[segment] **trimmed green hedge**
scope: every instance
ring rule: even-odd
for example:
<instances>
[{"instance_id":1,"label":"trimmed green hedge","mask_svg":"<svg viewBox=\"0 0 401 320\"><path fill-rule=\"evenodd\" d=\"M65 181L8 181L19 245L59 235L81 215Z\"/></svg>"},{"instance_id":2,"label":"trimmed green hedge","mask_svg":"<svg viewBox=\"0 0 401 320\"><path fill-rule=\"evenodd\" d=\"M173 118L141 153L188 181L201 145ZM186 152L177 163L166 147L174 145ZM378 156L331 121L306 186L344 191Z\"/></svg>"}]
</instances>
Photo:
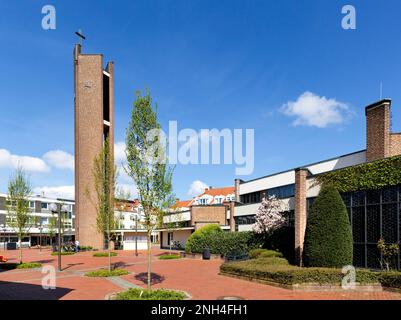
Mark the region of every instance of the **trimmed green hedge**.
<instances>
[{"instance_id":1,"label":"trimmed green hedge","mask_svg":"<svg viewBox=\"0 0 401 320\"><path fill-rule=\"evenodd\" d=\"M266 258L273 257L277 257L282 258L283 256L283 254L277 251L259 248L258 249L254 249L250 250L248 254L250 259L255 259L263 257Z\"/></svg>"},{"instance_id":2,"label":"trimmed green hedge","mask_svg":"<svg viewBox=\"0 0 401 320\"><path fill-rule=\"evenodd\" d=\"M256 243L254 237L254 232L214 232L208 234L204 236L199 236L191 237L187 240L191 239L190 243L186 242L186 251L193 253L202 253L204 249L208 248L212 254L219 254L223 255L232 254L246 254L252 249L259 247L261 244Z\"/></svg>"},{"instance_id":3,"label":"trimmed green hedge","mask_svg":"<svg viewBox=\"0 0 401 320\"><path fill-rule=\"evenodd\" d=\"M37 262L26 262L28 263L24 263L18 264L16 268L19 269L27 269L38 268L42 267L42 264Z\"/></svg>"},{"instance_id":4,"label":"trimmed green hedge","mask_svg":"<svg viewBox=\"0 0 401 320\"><path fill-rule=\"evenodd\" d=\"M221 272L225 272L230 274L279 283L280 284L289 285L307 283L332 284L336 284L340 285L344 276L341 269L327 268L302 268L285 264L272 264L270 259L282 259L280 258L264 258L256 259L244 261L224 263L220 268ZM366 270L357 269L356 278L356 282L364 284L377 283L379 278L380 273Z\"/></svg>"},{"instance_id":5,"label":"trimmed green hedge","mask_svg":"<svg viewBox=\"0 0 401 320\"><path fill-rule=\"evenodd\" d=\"M314 202L307 218L304 246L304 264L308 267L341 267L347 265L352 265L353 259L353 243L352 232L346 208L338 191L333 186L323 186L318 196Z\"/></svg>"},{"instance_id":6,"label":"trimmed green hedge","mask_svg":"<svg viewBox=\"0 0 401 320\"><path fill-rule=\"evenodd\" d=\"M163 289L151 290L143 289L131 288L127 291L123 292L117 294L115 300L182 300L185 298L185 294L183 292L179 292L170 290Z\"/></svg>"},{"instance_id":7,"label":"trimmed green hedge","mask_svg":"<svg viewBox=\"0 0 401 320\"><path fill-rule=\"evenodd\" d=\"M61 255L74 255L75 253L76 252L67 251L63 251L62 250ZM51 255L53 256L57 256L58 254L58 252L52 252Z\"/></svg>"},{"instance_id":8,"label":"trimmed green hedge","mask_svg":"<svg viewBox=\"0 0 401 320\"><path fill-rule=\"evenodd\" d=\"M94 253L93 256L94 257L108 257L109 255L109 253L107 252L96 252L98 253ZM111 252L111 254L110 254L112 257L117 256L117 253L115 252Z\"/></svg>"},{"instance_id":9,"label":"trimmed green hedge","mask_svg":"<svg viewBox=\"0 0 401 320\"><path fill-rule=\"evenodd\" d=\"M181 257L180 255L172 254L164 254L157 257L159 258L157 259L161 260L165 260L180 259Z\"/></svg>"},{"instance_id":10,"label":"trimmed green hedge","mask_svg":"<svg viewBox=\"0 0 401 320\"><path fill-rule=\"evenodd\" d=\"M382 272L379 277L379 280L380 282L384 287L395 288L401 289L401 272L396 272L393 271L389 272Z\"/></svg>"},{"instance_id":11,"label":"trimmed green hedge","mask_svg":"<svg viewBox=\"0 0 401 320\"><path fill-rule=\"evenodd\" d=\"M130 273L126 270L122 269L116 269L109 271L110 270L100 269L102 270L97 270L89 272L86 273L85 276L92 277L112 277L126 275Z\"/></svg>"}]
</instances>

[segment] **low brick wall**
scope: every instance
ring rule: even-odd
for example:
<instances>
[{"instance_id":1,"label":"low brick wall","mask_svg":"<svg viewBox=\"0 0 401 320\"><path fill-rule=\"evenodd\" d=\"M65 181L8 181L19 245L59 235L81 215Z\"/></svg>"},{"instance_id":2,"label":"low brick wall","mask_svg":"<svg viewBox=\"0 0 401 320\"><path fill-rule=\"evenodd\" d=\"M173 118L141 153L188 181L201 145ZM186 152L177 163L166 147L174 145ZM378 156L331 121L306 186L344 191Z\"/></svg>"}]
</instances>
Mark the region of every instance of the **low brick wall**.
<instances>
[{"instance_id":1,"label":"low brick wall","mask_svg":"<svg viewBox=\"0 0 401 320\"><path fill-rule=\"evenodd\" d=\"M200 253L192 253L180 252L180 256L183 258L196 259L202 259L202 254ZM223 258L222 258L220 254L210 254L210 260L214 260L218 259L223 261L225 259Z\"/></svg>"}]
</instances>

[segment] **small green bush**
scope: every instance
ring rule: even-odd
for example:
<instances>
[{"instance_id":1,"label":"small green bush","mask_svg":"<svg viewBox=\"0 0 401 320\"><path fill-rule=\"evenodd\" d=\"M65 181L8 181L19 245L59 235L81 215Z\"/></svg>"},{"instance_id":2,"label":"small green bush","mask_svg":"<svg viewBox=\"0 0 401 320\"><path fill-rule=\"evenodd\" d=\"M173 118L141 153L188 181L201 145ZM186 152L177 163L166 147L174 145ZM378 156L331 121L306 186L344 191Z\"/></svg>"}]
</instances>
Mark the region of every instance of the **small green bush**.
<instances>
[{"instance_id":1,"label":"small green bush","mask_svg":"<svg viewBox=\"0 0 401 320\"><path fill-rule=\"evenodd\" d=\"M115 299L118 300L182 300L186 297L184 293L175 291L162 289L153 290L139 289L135 288L131 288L127 291L123 292L117 294Z\"/></svg>"},{"instance_id":2,"label":"small green bush","mask_svg":"<svg viewBox=\"0 0 401 320\"><path fill-rule=\"evenodd\" d=\"M80 251L92 251L93 249L93 247L91 246L80 246L79 249L80 247Z\"/></svg>"},{"instance_id":3,"label":"small green bush","mask_svg":"<svg viewBox=\"0 0 401 320\"><path fill-rule=\"evenodd\" d=\"M223 231L220 227L219 225L213 224L208 224L210 225L206 225L192 233L190 237L187 239L185 247L186 252L192 252L194 253L199 251L195 251L193 250L198 250L198 243L200 242L204 242L207 237L213 234L218 233L222 233Z\"/></svg>"},{"instance_id":4,"label":"small green bush","mask_svg":"<svg viewBox=\"0 0 401 320\"><path fill-rule=\"evenodd\" d=\"M112 277L126 275L130 273L126 270L122 269L115 269L110 271L108 270L102 269L100 270L92 271L85 274L85 276L92 277Z\"/></svg>"},{"instance_id":5,"label":"small green bush","mask_svg":"<svg viewBox=\"0 0 401 320\"><path fill-rule=\"evenodd\" d=\"M160 255L158 258L158 259L163 260L169 260L176 259L180 259L181 257L180 255L172 254L162 254L164 255Z\"/></svg>"},{"instance_id":6,"label":"small green bush","mask_svg":"<svg viewBox=\"0 0 401 320\"><path fill-rule=\"evenodd\" d=\"M323 186L318 196L314 202L308 215L305 234L304 251L304 262L306 267L341 267L347 265L352 265L353 259L353 242L351 226L346 208L338 191L333 186Z\"/></svg>"},{"instance_id":7,"label":"small green bush","mask_svg":"<svg viewBox=\"0 0 401 320\"><path fill-rule=\"evenodd\" d=\"M62 251L61 254L62 255L72 255L76 253L74 252L66 251ZM52 252L51 255L53 256L57 256L58 254L58 252Z\"/></svg>"},{"instance_id":8,"label":"small green bush","mask_svg":"<svg viewBox=\"0 0 401 320\"><path fill-rule=\"evenodd\" d=\"M257 248L259 249L253 249L249 251L249 258L252 259L256 259L262 257L268 258L269 257L277 257L281 258L283 257L282 253L281 253L277 251L265 249Z\"/></svg>"},{"instance_id":9,"label":"small green bush","mask_svg":"<svg viewBox=\"0 0 401 320\"><path fill-rule=\"evenodd\" d=\"M93 254L93 257L108 257L109 255L109 253L107 252L97 252ZM110 254L112 257L117 256L117 253L115 252L111 252L111 254Z\"/></svg>"},{"instance_id":10,"label":"small green bush","mask_svg":"<svg viewBox=\"0 0 401 320\"><path fill-rule=\"evenodd\" d=\"M17 265L16 268L19 269L24 269L39 268L43 265L42 264L37 262L28 262L26 263L22 263Z\"/></svg>"}]
</instances>

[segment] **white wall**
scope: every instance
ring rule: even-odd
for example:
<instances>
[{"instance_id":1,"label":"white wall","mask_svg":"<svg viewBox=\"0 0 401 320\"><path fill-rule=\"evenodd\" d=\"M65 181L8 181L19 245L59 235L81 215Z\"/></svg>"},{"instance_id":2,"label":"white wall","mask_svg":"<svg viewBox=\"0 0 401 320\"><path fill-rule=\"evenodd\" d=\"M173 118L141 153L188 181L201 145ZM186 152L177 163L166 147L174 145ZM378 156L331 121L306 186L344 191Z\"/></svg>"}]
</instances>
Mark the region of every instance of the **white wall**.
<instances>
[{"instance_id":1,"label":"white wall","mask_svg":"<svg viewBox=\"0 0 401 320\"><path fill-rule=\"evenodd\" d=\"M184 248L187 240L192 233L193 230L174 230L173 233L173 237L172 241L179 241L182 247L183 248ZM168 233L167 231L163 231L163 241L162 246L166 248L168 248Z\"/></svg>"},{"instance_id":2,"label":"white wall","mask_svg":"<svg viewBox=\"0 0 401 320\"><path fill-rule=\"evenodd\" d=\"M130 232L128 233L124 233L123 244L123 250L135 250L135 237L137 234L137 244L138 250L147 250L147 237L145 233L140 233L136 234L135 232Z\"/></svg>"},{"instance_id":3,"label":"white wall","mask_svg":"<svg viewBox=\"0 0 401 320\"><path fill-rule=\"evenodd\" d=\"M163 217L163 222L165 223L176 222L185 221L189 221L191 220L190 211L182 211L184 212L179 212L174 214L170 214Z\"/></svg>"}]
</instances>

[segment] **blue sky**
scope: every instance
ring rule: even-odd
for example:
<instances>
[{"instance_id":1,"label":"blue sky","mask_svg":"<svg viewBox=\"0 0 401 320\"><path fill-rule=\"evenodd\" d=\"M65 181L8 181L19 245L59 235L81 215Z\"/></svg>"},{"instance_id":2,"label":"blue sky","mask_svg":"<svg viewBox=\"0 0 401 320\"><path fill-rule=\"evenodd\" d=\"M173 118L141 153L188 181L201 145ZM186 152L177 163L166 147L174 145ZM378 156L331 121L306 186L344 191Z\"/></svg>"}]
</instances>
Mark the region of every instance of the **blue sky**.
<instances>
[{"instance_id":1,"label":"blue sky","mask_svg":"<svg viewBox=\"0 0 401 320\"><path fill-rule=\"evenodd\" d=\"M398 0L378 1L311 1L222 1L177 1L35 1L0 1L1 78L0 157L0 192L6 192L8 178L18 158L28 165L33 187L53 193L70 191L74 180L71 159L74 151L73 138L73 75L72 52L76 40L75 31L81 28L87 37L83 50L87 53L103 53L106 60L115 61L115 142L124 141L135 91L148 87L159 107L159 117L164 127L171 120L177 120L179 128L208 129L254 128L255 132L255 167L252 175L240 177L245 180L365 148L365 129L364 106L379 99L380 82L383 81L383 96L393 98L393 131L401 131L401 4ZM177 165L174 177L174 190L181 199L188 198L189 185L198 180L213 187L231 185L235 177L235 165ZM341 28L342 6L350 3L356 7L356 30L345 30ZM42 30L42 7L48 3L56 8L56 30Z\"/></svg>"}]
</instances>

